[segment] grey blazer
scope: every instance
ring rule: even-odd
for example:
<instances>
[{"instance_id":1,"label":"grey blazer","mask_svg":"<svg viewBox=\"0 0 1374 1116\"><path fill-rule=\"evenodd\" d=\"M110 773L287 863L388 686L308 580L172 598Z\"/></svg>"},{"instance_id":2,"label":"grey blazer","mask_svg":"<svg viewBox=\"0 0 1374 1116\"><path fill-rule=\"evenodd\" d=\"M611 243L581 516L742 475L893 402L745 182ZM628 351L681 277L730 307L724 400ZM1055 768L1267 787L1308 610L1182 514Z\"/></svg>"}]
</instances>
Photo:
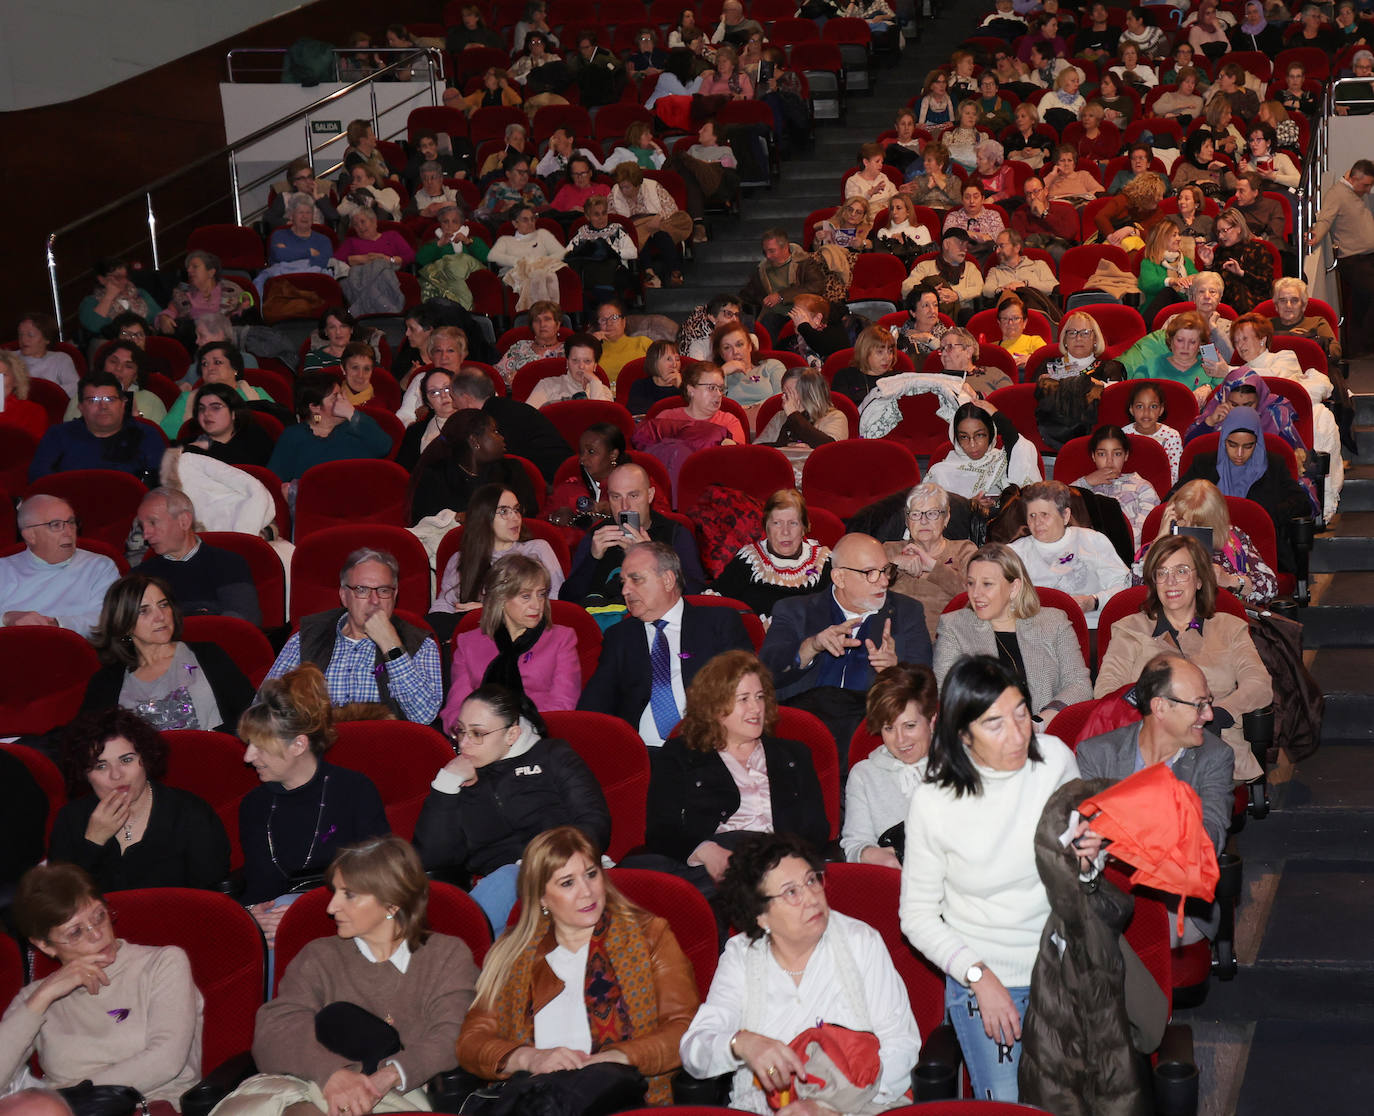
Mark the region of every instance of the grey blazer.
<instances>
[{"instance_id":1,"label":"grey blazer","mask_svg":"<svg viewBox=\"0 0 1374 1116\"><path fill-rule=\"evenodd\" d=\"M1079 643L1069 619L1061 609L1043 608L1036 615L1016 622L1016 636L1025 667L1033 714L1038 714L1053 701L1067 705L1092 699L1092 685ZM940 685L955 661L963 655L997 655L997 648L991 624L978 618L969 607L940 616L934 652L933 670Z\"/></svg>"},{"instance_id":2,"label":"grey blazer","mask_svg":"<svg viewBox=\"0 0 1374 1116\"><path fill-rule=\"evenodd\" d=\"M1174 776L1197 791L1202 805L1204 827L1219 852L1225 841L1232 814L1234 753L1228 744L1211 732L1205 732L1201 747L1186 749L1173 765ZM1081 778L1104 777L1119 781L1134 773L1138 752L1138 742L1143 720L1083 741L1076 748Z\"/></svg>"}]
</instances>

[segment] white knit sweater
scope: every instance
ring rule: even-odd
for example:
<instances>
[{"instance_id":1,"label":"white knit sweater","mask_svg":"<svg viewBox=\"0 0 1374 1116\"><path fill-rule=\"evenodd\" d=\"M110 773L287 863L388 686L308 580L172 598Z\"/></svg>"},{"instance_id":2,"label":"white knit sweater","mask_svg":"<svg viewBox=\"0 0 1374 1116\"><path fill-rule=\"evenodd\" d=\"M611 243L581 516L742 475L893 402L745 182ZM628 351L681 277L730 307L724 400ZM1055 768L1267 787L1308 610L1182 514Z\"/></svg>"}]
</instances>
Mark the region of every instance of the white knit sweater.
<instances>
[{"instance_id":1,"label":"white knit sweater","mask_svg":"<svg viewBox=\"0 0 1374 1116\"><path fill-rule=\"evenodd\" d=\"M1049 903L1035 864L1034 835L1045 804L1055 789L1078 776L1077 760L1057 737L1036 735L1042 762L1030 762L1014 773L977 768L982 787L980 795L955 797L953 792L924 781L918 785L907 816L900 914L903 932L918 951L962 984L969 965L982 961L1007 988L1028 987Z\"/></svg>"}]
</instances>

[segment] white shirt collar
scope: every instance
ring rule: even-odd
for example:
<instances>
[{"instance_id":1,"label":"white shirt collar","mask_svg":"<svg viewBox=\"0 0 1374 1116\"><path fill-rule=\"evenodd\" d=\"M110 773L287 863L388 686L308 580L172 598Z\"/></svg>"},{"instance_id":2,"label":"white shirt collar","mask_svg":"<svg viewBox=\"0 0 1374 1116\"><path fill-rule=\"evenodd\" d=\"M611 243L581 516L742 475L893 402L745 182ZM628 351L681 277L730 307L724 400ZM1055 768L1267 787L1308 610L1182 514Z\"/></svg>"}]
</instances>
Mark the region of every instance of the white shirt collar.
<instances>
[{"instance_id":1,"label":"white shirt collar","mask_svg":"<svg viewBox=\"0 0 1374 1116\"><path fill-rule=\"evenodd\" d=\"M666 620L669 627L677 628L681 627L686 602L680 597L677 602L660 618ZM652 629L655 621L645 621L646 628Z\"/></svg>"},{"instance_id":2,"label":"white shirt collar","mask_svg":"<svg viewBox=\"0 0 1374 1116\"><path fill-rule=\"evenodd\" d=\"M168 554L163 556L167 561L176 562L186 562L192 559L198 552L202 544L198 535L195 543L185 555L180 558L174 558Z\"/></svg>"},{"instance_id":3,"label":"white shirt collar","mask_svg":"<svg viewBox=\"0 0 1374 1116\"><path fill-rule=\"evenodd\" d=\"M846 619L852 620L857 619L864 620L880 611L882 606L878 608L860 612L854 612L847 609L839 602L833 586L831 588L832 598L841 609Z\"/></svg>"},{"instance_id":4,"label":"white shirt collar","mask_svg":"<svg viewBox=\"0 0 1374 1116\"><path fill-rule=\"evenodd\" d=\"M407 943L403 939L387 960L402 974L406 973L411 957L411 952ZM377 963L377 958L367 943L360 936L352 939L362 955L371 963Z\"/></svg>"}]
</instances>

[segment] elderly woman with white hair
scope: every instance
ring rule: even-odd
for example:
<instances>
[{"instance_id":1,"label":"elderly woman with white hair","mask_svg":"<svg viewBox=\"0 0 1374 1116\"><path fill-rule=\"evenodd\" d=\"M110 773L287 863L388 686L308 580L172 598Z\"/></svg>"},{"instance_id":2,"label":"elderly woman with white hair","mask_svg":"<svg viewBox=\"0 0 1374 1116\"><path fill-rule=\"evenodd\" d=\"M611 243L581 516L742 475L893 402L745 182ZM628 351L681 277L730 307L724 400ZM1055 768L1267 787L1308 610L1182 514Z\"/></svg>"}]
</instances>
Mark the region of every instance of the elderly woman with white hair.
<instances>
[{"instance_id":1,"label":"elderly woman with white hair","mask_svg":"<svg viewBox=\"0 0 1374 1116\"><path fill-rule=\"evenodd\" d=\"M951 517L949 495L939 484L926 480L908 491L904 507L905 528L901 539L887 541L883 544L885 552L898 571L889 588L921 602L930 636L934 640L942 610L958 593L963 591L968 561L977 548L970 539L948 539L944 534Z\"/></svg>"},{"instance_id":2,"label":"elderly woman with white hair","mask_svg":"<svg viewBox=\"0 0 1374 1116\"><path fill-rule=\"evenodd\" d=\"M1271 319L1276 336L1294 336L1312 340L1320 344L1330 361L1340 361L1342 354L1340 342L1327 318L1321 314L1307 315L1310 295L1307 284L1300 277L1284 276L1275 280L1271 291L1276 315Z\"/></svg>"},{"instance_id":3,"label":"elderly woman with white hair","mask_svg":"<svg viewBox=\"0 0 1374 1116\"><path fill-rule=\"evenodd\" d=\"M278 273L326 268L334 247L329 237L314 228L316 206L310 196L304 193L294 193L285 202L286 227L274 230L268 243L268 260Z\"/></svg>"},{"instance_id":4,"label":"elderly woman with white hair","mask_svg":"<svg viewBox=\"0 0 1374 1116\"><path fill-rule=\"evenodd\" d=\"M1221 314L1219 308L1223 301L1224 281L1216 271L1198 271L1192 278L1190 293L1197 312L1207 325L1207 334L1201 338L1201 345L1214 345L1220 361L1208 363L1209 373L1220 379L1225 373L1225 364L1231 359L1234 349L1231 338L1231 319ZM1129 378L1145 377L1156 359L1169 353L1167 328L1172 317L1148 334L1119 356ZM1181 307L1179 313L1188 312Z\"/></svg>"},{"instance_id":5,"label":"elderly woman with white hair","mask_svg":"<svg viewBox=\"0 0 1374 1116\"><path fill-rule=\"evenodd\" d=\"M1103 383L1115 382L1126 379L1126 369L1119 360L1105 358L1106 339L1097 320L1085 311L1078 310L1067 315L1061 323L1058 341L1060 356L1047 361L1040 374L1058 380L1078 375L1087 375Z\"/></svg>"},{"instance_id":6,"label":"elderly woman with white hair","mask_svg":"<svg viewBox=\"0 0 1374 1116\"><path fill-rule=\"evenodd\" d=\"M1005 152L1001 143L989 138L978 143L975 148L976 172L974 179L983 189L985 204L1001 203L1013 198L1020 200L1020 195L1015 185L1015 176L1011 168L1005 161Z\"/></svg>"}]
</instances>

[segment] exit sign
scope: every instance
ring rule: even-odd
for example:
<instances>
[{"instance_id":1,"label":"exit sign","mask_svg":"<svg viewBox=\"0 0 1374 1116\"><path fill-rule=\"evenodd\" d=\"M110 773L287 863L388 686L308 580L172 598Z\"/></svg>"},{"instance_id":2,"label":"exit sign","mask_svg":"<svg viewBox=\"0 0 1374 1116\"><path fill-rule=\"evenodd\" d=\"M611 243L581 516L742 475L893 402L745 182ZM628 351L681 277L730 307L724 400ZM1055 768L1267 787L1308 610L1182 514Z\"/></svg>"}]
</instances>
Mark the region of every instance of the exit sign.
<instances>
[{"instance_id":1,"label":"exit sign","mask_svg":"<svg viewBox=\"0 0 1374 1116\"><path fill-rule=\"evenodd\" d=\"M341 120L311 120L311 130L312 134L323 135L332 135L341 133L343 130Z\"/></svg>"}]
</instances>

